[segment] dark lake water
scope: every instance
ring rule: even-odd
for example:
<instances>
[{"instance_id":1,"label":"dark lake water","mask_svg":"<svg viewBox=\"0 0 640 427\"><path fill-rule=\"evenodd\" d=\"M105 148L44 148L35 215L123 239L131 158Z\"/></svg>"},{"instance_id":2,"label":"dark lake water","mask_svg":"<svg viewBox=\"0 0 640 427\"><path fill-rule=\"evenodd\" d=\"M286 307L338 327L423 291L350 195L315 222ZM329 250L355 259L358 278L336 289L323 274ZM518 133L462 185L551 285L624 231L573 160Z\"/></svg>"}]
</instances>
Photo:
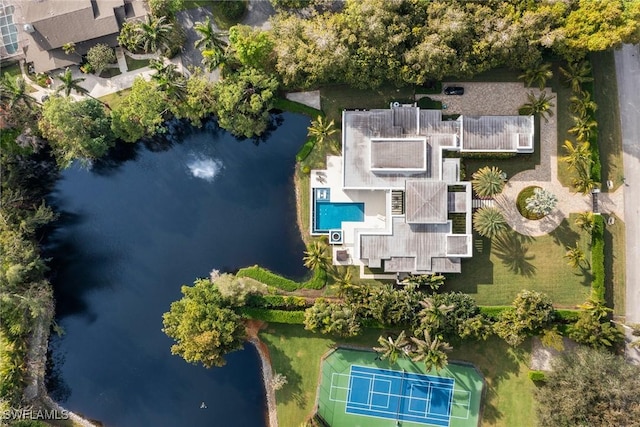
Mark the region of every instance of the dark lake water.
<instances>
[{"instance_id":1,"label":"dark lake water","mask_svg":"<svg viewBox=\"0 0 640 427\"><path fill-rule=\"evenodd\" d=\"M145 146L141 144L127 148L90 170L73 167L63 173L49 201L63 214L59 223L48 239L46 255L51 256L57 304L57 321L67 334L51 340L50 394L68 409L115 427L170 426L265 426L265 399L257 352L251 345L228 356L226 367L208 369L190 365L170 353L171 340L161 332L163 312L168 311L171 302L181 297L180 286L207 275L212 269L231 270L256 263L296 279L306 274L301 259L304 248L296 226L292 176L296 151L304 141L309 119L301 115L285 114L279 116L281 123L264 142L239 141L219 129L193 130L182 136L180 144ZM208 408L199 409L203 401Z\"/></svg>"}]
</instances>

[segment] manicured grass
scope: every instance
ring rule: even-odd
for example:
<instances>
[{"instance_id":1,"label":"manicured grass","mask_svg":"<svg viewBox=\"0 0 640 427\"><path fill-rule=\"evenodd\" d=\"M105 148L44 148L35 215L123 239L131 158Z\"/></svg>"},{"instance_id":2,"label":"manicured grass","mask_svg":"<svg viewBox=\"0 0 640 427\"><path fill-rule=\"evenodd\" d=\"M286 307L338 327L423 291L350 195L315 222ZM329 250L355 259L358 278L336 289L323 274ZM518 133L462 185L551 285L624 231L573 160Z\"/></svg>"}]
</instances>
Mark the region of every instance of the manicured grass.
<instances>
[{"instance_id":1,"label":"manicured grass","mask_svg":"<svg viewBox=\"0 0 640 427\"><path fill-rule=\"evenodd\" d=\"M600 157L602 165L602 192L615 191L621 184L624 176L622 152L622 139L618 100L618 92L615 68L614 55L612 51L591 54L594 82L594 92L593 97L598 106L596 113L596 118L598 125L598 145L600 149ZM613 181L614 188L609 190L606 184L607 180ZM626 91L632 88L621 88Z\"/></svg>"},{"instance_id":2,"label":"manicured grass","mask_svg":"<svg viewBox=\"0 0 640 427\"><path fill-rule=\"evenodd\" d=\"M561 159L567 153L563 147L565 140L570 140L574 145L576 141L574 136L567 131L573 127L573 120L569 108L570 104L569 99L572 95L571 89L564 84L560 83L562 76L559 68L561 64L554 64L553 71L554 75L552 80L555 82L554 87L556 94L555 102L557 109L557 125L558 179L561 184L568 188L572 188L572 181L573 173Z\"/></svg>"},{"instance_id":3,"label":"manicured grass","mask_svg":"<svg viewBox=\"0 0 640 427\"><path fill-rule=\"evenodd\" d=\"M131 71L146 67L149 65L150 61L147 59L140 59L142 60L132 58L125 54L125 58L127 66L128 71Z\"/></svg>"},{"instance_id":4,"label":"manicured grass","mask_svg":"<svg viewBox=\"0 0 640 427\"><path fill-rule=\"evenodd\" d=\"M284 98L279 97L275 99L273 104L273 108L276 109L289 112L296 113L304 114L308 116L312 119L314 119L319 115L323 115L322 111L316 109L300 103Z\"/></svg>"},{"instance_id":5,"label":"manicured grass","mask_svg":"<svg viewBox=\"0 0 640 427\"><path fill-rule=\"evenodd\" d=\"M110 78L121 74L119 68L113 68L109 67L111 68L107 68L102 71L99 77L106 78Z\"/></svg>"},{"instance_id":6,"label":"manicured grass","mask_svg":"<svg viewBox=\"0 0 640 427\"><path fill-rule=\"evenodd\" d=\"M0 77L4 77L4 75L8 75L14 77L14 78L21 75L21 71L18 63L15 63L8 66L2 65L2 67L0 67Z\"/></svg>"},{"instance_id":7,"label":"manicured grass","mask_svg":"<svg viewBox=\"0 0 640 427\"><path fill-rule=\"evenodd\" d=\"M524 289L534 290L547 293L557 307L573 308L584 301L590 295L591 276L589 271L571 269L564 258L567 246L572 246L577 242L590 260L590 236L578 229L574 224L574 215L568 220L564 220L557 229L548 235L533 238L513 232L509 233L503 238L487 239L475 234L473 258L462 260L462 274L448 274L444 290L461 291L474 297L480 305L510 305L517 293Z\"/></svg>"},{"instance_id":8,"label":"manicured grass","mask_svg":"<svg viewBox=\"0 0 640 427\"><path fill-rule=\"evenodd\" d=\"M625 253L626 248L625 241L625 226L624 221L613 214L615 221L613 225L605 225L604 231L605 249L605 277L606 299L612 306L614 315L624 315L625 311L626 284L625 277L625 264L626 260ZM606 224L610 215L603 215Z\"/></svg>"},{"instance_id":9,"label":"manicured grass","mask_svg":"<svg viewBox=\"0 0 640 427\"><path fill-rule=\"evenodd\" d=\"M126 97L131 91L131 89L125 89L120 91L107 95L100 97L99 99L109 105L109 107L113 109L117 107Z\"/></svg>"},{"instance_id":10,"label":"manicured grass","mask_svg":"<svg viewBox=\"0 0 640 427\"><path fill-rule=\"evenodd\" d=\"M289 383L276 393L279 426L298 426L312 415L316 397L321 356L338 343L371 347L376 345L380 330L365 330L362 336L346 340L339 340L306 331L301 325L268 324L267 329L260 332L260 337L268 346L274 371L284 374ZM484 342L475 342L460 344L450 355L450 359L468 361L475 364L485 376L488 388L484 402L482 426L517 426L527 427L535 425L533 410L533 384L527 377L530 352L530 341L518 349L511 349L500 339L493 337Z\"/></svg>"}]
</instances>

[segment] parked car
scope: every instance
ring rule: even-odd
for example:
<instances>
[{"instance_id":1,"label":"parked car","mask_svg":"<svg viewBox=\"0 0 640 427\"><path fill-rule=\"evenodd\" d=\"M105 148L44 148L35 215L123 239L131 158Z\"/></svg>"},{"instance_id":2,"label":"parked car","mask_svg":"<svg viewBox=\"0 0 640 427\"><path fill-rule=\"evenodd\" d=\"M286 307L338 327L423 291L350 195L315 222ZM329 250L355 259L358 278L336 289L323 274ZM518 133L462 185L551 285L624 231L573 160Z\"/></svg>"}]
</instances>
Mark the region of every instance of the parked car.
<instances>
[{"instance_id":1,"label":"parked car","mask_svg":"<svg viewBox=\"0 0 640 427\"><path fill-rule=\"evenodd\" d=\"M450 87L445 87L444 92L445 95L463 95L464 93L464 89L463 87L453 86L448 86Z\"/></svg>"}]
</instances>

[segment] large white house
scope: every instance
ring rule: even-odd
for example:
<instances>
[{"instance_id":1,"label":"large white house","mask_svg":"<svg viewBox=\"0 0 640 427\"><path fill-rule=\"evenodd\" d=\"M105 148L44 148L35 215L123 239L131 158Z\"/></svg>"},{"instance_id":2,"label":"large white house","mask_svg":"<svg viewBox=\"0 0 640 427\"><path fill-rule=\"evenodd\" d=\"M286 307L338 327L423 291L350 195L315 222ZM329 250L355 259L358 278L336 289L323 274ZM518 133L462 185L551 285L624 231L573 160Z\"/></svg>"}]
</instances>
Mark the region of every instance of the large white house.
<instances>
[{"instance_id":1,"label":"large white house","mask_svg":"<svg viewBox=\"0 0 640 427\"><path fill-rule=\"evenodd\" d=\"M311 235L328 235L332 247L333 263L337 265L359 265L361 277L371 273L365 267L394 278L399 273L423 274L432 273L452 273L461 271L461 258L472 257L472 230L471 226L472 194L470 181L461 181L459 152L499 152L532 153L534 145L534 121L532 116L461 116L454 120L443 120L441 110L423 110L412 105L393 105L390 109L368 110L344 110L342 120L342 156L328 156L326 170L312 170L311 175Z\"/></svg>"}]
</instances>

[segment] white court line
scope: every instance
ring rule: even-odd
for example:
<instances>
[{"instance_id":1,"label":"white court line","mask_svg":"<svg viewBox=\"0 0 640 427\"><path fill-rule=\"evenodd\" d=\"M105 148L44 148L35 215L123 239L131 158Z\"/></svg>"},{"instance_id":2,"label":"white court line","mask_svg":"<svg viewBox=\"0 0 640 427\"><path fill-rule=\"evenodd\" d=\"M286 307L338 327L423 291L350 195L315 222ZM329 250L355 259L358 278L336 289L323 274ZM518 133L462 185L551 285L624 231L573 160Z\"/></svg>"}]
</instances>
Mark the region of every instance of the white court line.
<instances>
[{"instance_id":1,"label":"white court line","mask_svg":"<svg viewBox=\"0 0 640 427\"><path fill-rule=\"evenodd\" d=\"M460 403L455 403L454 401L454 405L461 407L467 410L466 412L466 416L464 417L451 415L451 418L462 419L466 420L469 419L470 413L470 408L471 392L466 390L458 390L458 392L463 392L467 393L467 397L468 397L466 404Z\"/></svg>"},{"instance_id":2,"label":"white court line","mask_svg":"<svg viewBox=\"0 0 640 427\"><path fill-rule=\"evenodd\" d=\"M413 382L434 384L443 389L453 388L455 384L455 379L447 377L438 377L422 374L417 374L409 372L408 371L407 375L413 375L428 378L424 379L408 378L406 375L404 378L405 382L408 381ZM361 375L366 374L371 375L377 377L384 377L396 379L400 379L400 377L393 375L373 373L373 372L355 372L350 375ZM367 369L373 369L364 366L352 365L352 369L354 366L357 367ZM443 383L438 380L442 379L450 380L452 382L448 382ZM429 380L427 379L429 378L433 378L437 380ZM399 371L392 371L395 372L401 372Z\"/></svg>"},{"instance_id":3,"label":"white court line","mask_svg":"<svg viewBox=\"0 0 640 427\"><path fill-rule=\"evenodd\" d=\"M389 408L390 393L391 387L391 381L385 380L374 380L374 389L372 392L372 396L371 398L372 402L371 407L388 408ZM383 396L387 396L387 401L386 406L376 405L373 404L373 395ZM375 391L375 384L377 383L386 383L387 385L387 391L385 392L379 392Z\"/></svg>"},{"instance_id":4,"label":"white court line","mask_svg":"<svg viewBox=\"0 0 640 427\"><path fill-rule=\"evenodd\" d=\"M407 412L412 412L420 414L426 418L428 412L428 408L430 403L430 398L429 398L431 386L432 385L428 384L427 389L427 397L423 398L419 397L413 397L413 390L418 387L414 384L411 384L410 391L409 400L408 405ZM414 400L417 401L426 401L425 407L425 411L423 415L422 411L412 410L411 408L411 404Z\"/></svg>"}]
</instances>

